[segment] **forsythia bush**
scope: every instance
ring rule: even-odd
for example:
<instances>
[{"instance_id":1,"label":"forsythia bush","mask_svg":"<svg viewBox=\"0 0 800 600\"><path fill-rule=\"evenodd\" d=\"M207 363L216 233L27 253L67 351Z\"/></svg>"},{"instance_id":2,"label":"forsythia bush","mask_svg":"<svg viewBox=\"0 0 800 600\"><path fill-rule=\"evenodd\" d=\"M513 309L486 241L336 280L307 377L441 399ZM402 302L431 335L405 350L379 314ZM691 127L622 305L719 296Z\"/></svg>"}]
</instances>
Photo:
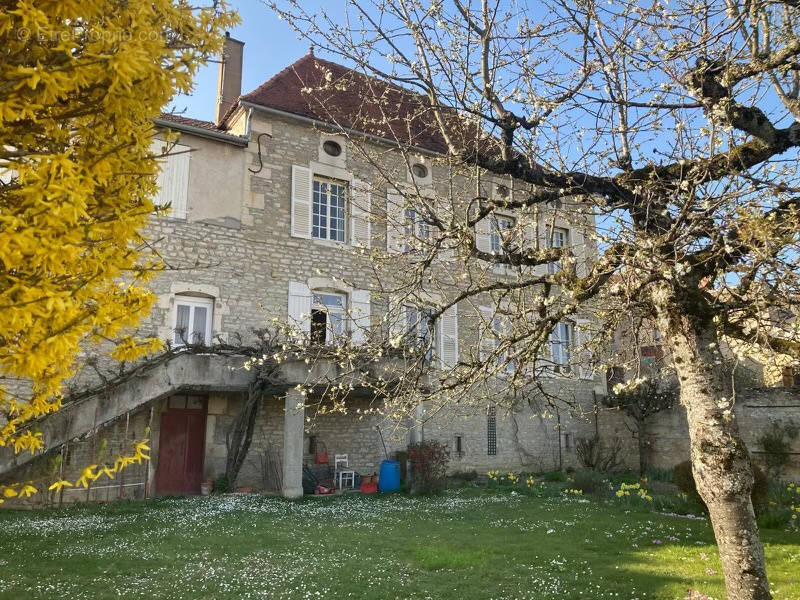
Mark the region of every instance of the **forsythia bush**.
<instances>
[{"instance_id":1,"label":"forsythia bush","mask_svg":"<svg viewBox=\"0 0 800 600\"><path fill-rule=\"evenodd\" d=\"M90 343L112 342L117 360L129 360L158 348L158 340L138 340L125 333L150 311L153 296L141 283L159 266L156 257L141 252L146 244L140 233L153 211L157 163L151 149L153 121L176 93L189 91L196 68L221 49L223 30L238 21L222 1L202 7L180 0L0 0L0 265L0 411L8 418L0 424L0 445L32 453L44 445L39 435L24 426L35 418L59 409L61 383L76 371L80 349ZM129 460L141 459L143 446L139 446ZM92 469L78 484L97 477Z\"/></svg>"}]
</instances>

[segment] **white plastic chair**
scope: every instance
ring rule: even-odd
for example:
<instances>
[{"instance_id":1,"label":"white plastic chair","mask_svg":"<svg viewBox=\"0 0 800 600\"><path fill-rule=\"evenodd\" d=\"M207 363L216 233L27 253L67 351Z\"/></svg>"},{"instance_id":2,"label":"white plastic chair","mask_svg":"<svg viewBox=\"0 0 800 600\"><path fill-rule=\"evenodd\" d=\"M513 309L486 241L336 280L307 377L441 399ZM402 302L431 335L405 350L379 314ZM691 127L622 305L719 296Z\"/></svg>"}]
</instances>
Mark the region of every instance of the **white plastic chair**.
<instances>
[{"instance_id":1,"label":"white plastic chair","mask_svg":"<svg viewBox=\"0 0 800 600\"><path fill-rule=\"evenodd\" d=\"M355 482L355 471L349 469L349 458L348 454L334 454L334 476L338 489L345 489L345 484L350 489L354 488ZM343 469L339 467L344 467Z\"/></svg>"}]
</instances>

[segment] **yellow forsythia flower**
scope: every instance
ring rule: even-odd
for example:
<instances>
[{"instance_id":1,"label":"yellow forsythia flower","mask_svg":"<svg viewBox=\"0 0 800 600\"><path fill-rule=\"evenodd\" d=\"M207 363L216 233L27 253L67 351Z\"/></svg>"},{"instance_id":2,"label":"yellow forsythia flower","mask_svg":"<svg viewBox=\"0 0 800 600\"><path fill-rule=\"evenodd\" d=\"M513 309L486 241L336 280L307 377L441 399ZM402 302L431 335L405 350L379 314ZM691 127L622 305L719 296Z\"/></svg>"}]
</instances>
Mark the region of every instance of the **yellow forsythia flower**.
<instances>
[{"instance_id":1,"label":"yellow forsythia flower","mask_svg":"<svg viewBox=\"0 0 800 600\"><path fill-rule=\"evenodd\" d=\"M64 487L73 487L73 484L68 481L62 479L57 481L50 485L48 489L52 491L60 491Z\"/></svg>"},{"instance_id":2,"label":"yellow forsythia flower","mask_svg":"<svg viewBox=\"0 0 800 600\"><path fill-rule=\"evenodd\" d=\"M30 484L25 484L27 485L23 486L19 493L19 496L24 497L28 497L38 492L37 488Z\"/></svg>"},{"instance_id":3,"label":"yellow forsythia flower","mask_svg":"<svg viewBox=\"0 0 800 600\"><path fill-rule=\"evenodd\" d=\"M0 424L0 446L33 453L44 447L42 438L24 427L34 419L61 409L61 383L80 369L81 351L91 343L111 341L119 344L113 354L121 360L131 360L161 347L158 339L138 340L126 333L150 313L155 297L143 284L160 266L160 258L148 250L142 232L153 214L161 148L153 148L154 121L177 94L190 92L194 74L207 59L221 52L225 30L239 22L224 0L193 5L182 0L18 0L0 12L0 82L0 179L0 333L0 412L9 417ZM34 382L28 396L14 397L4 383L16 379Z\"/></svg>"}]
</instances>

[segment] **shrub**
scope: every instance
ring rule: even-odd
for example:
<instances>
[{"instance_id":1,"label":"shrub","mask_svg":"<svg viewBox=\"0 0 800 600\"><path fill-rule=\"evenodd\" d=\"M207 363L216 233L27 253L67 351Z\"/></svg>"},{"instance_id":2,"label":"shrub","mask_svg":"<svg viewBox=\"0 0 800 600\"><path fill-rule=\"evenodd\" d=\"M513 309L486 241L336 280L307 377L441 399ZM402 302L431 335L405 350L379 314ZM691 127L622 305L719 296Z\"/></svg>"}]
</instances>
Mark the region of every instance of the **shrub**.
<instances>
[{"instance_id":1,"label":"shrub","mask_svg":"<svg viewBox=\"0 0 800 600\"><path fill-rule=\"evenodd\" d=\"M757 523L759 528L768 529L779 529L785 527L790 521L791 514L789 510L785 509L771 509L765 511L758 516Z\"/></svg>"},{"instance_id":2,"label":"shrub","mask_svg":"<svg viewBox=\"0 0 800 600\"><path fill-rule=\"evenodd\" d=\"M791 482L775 481L770 481L769 502L771 506L787 507L796 506L800 507L800 484L796 484Z\"/></svg>"},{"instance_id":3,"label":"shrub","mask_svg":"<svg viewBox=\"0 0 800 600\"><path fill-rule=\"evenodd\" d=\"M689 501L698 503L707 510L704 503L697 490L695 481L693 475L690 461L685 461L676 465L673 470L673 478L674 482L687 496ZM769 480L765 472L756 465L752 465L754 477L753 487L751 493L751 500L756 514L760 514L767 504L769 492Z\"/></svg>"},{"instance_id":4,"label":"shrub","mask_svg":"<svg viewBox=\"0 0 800 600\"><path fill-rule=\"evenodd\" d=\"M547 472L542 474L541 478L545 481L550 482L560 482L565 481L565 476L563 472L559 471L553 471Z\"/></svg>"},{"instance_id":5,"label":"shrub","mask_svg":"<svg viewBox=\"0 0 800 600\"><path fill-rule=\"evenodd\" d=\"M466 482L471 482L476 480L478 476L477 470L472 470L470 471L457 471L451 474L450 479L457 480L462 480Z\"/></svg>"},{"instance_id":6,"label":"shrub","mask_svg":"<svg viewBox=\"0 0 800 600\"><path fill-rule=\"evenodd\" d=\"M614 437L610 445L603 445L599 436L596 435L590 438L578 438L576 444L575 450L579 461L583 467L597 471L608 472L618 470L622 464L622 459L621 455L623 448L622 440Z\"/></svg>"},{"instance_id":7,"label":"shrub","mask_svg":"<svg viewBox=\"0 0 800 600\"><path fill-rule=\"evenodd\" d=\"M680 495L671 495L655 496L653 499L653 507L657 512L673 513L681 515L696 514L698 508L703 509L700 505L690 503L685 493Z\"/></svg>"},{"instance_id":8,"label":"shrub","mask_svg":"<svg viewBox=\"0 0 800 600\"><path fill-rule=\"evenodd\" d=\"M408 458L411 466L412 484L411 490L415 493L428 494L437 493L444 487L447 467L449 460L449 453L445 445L437 441L427 441L408 445Z\"/></svg>"},{"instance_id":9,"label":"shrub","mask_svg":"<svg viewBox=\"0 0 800 600\"><path fill-rule=\"evenodd\" d=\"M230 484L227 475L220 475L215 479L213 486L213 491L216 493L227 493L230 489Z\"/></svg>"},{"instance_id":10,"label":"shrub","mask_svg":"<svg viewBox=\"0 0 800 600\"><path fill-rule=\"evenodd\" d=\"M660 481L664 482L673 483L673 470L669 468L658 468L650 467L645 471L645 475L648 480L653 481Z\"/></svg>"},{"instance_id":11,"label":"shrub","mask_svg":"<svg viewBox=\"0 0 800 600\"><path fill-rule=\"evenodd\" d=\"M574 484L574 487L581 490L587 494L592 494L604 491L607 487L605 477L604 475L596 471L588 470L578 470L571 476Z\"/></svg>"}]
</instances>

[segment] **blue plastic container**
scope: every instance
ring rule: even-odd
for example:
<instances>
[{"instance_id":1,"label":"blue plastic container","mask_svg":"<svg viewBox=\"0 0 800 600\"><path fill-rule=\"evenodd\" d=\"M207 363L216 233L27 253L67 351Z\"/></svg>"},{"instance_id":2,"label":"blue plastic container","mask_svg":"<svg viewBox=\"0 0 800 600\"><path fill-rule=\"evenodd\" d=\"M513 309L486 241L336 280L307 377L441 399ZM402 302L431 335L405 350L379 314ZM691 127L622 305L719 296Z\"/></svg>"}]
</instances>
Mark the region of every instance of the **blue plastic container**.
<instances>
[{"instance_id":1,"label":"blue plastic container","mask_svg":"<svg viewBox=\"0 0 800 600\"><path fill-rule=\"evenodd\" d=\"M382 493L398 491L400 487L400 462L391 460L385 460L380 463L379 480L379 491Z\"/></svg>"}]
</instances>

